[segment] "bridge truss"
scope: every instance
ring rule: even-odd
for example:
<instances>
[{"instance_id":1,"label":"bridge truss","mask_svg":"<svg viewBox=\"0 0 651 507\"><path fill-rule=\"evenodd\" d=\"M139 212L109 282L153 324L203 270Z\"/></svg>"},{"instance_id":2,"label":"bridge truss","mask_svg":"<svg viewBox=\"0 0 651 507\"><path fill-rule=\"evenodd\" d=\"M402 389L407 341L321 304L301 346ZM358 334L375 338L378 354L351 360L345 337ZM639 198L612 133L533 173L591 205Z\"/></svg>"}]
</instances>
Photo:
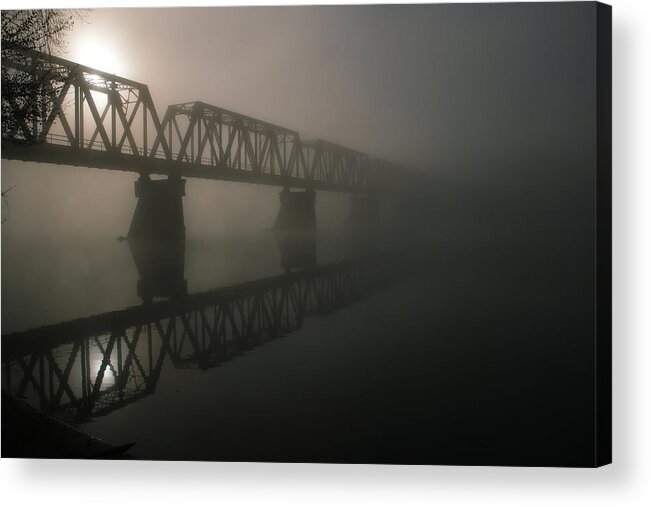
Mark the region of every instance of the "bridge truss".
<instances>
[{"instance_id":1,"label":"bridge truss","mask_svg":"<svg viewBox=\"0 0 651 507\"><path fill-rule=\"evenodd\" d=\"M16 102L10 104L12 130L3 133L2 158L131 171L143 174L158 174L249 182L282 186L360 193L396 192L396 182L410 180L409 172L399 171L399 179L394 174L395 168L356 151L323 141L303 141L297 132L202 102L170 105L162 119L157 112L147 85L110 74L36 51L24 51L2 60L3 72L18 75L41 86L44 96L52 97L48 106L28 119L27 107Z\"/></svg>"}]
</instances>

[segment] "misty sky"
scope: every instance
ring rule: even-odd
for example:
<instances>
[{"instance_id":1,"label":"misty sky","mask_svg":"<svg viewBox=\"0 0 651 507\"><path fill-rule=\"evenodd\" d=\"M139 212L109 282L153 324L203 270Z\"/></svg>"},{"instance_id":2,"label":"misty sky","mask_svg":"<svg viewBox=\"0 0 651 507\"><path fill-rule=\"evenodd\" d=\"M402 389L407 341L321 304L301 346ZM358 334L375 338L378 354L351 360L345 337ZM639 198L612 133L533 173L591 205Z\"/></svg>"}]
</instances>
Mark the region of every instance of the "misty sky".
<instances>
[{"instance_id":1,"label":"misty sky","mask_svg":"<svg viewBox=\"0 0 651 507\"><path fill-rule=\"evenodd\" d=\"M89 64L113 67L108 70L148 84L160 111L172 103L201 100L298 130L305 139L320 137L377 156L442 171L462 172L484 170L487 162L503 164L553 152L561 156L581 158L590 133L586 127L594 118L594 17L590 15L593 3L522 4L236 8L96 9L71 34L66 57Z\"/></svg>"},{"instance_id":2,"label":"misty sky","mask_svg":"<svg viewBox=\"0 0 651 507\"><path fill-rule=\"evenodd\" d=\"M473 202L477 216L485 213L476 196L487 200L482 207L493 210L498 200L509 213L520 213L523 206L536 206L539 213L590 213L595 154L595 3L578 3L225 8L95 9L70 34L64 57L148 84L160 116L169 104L200 100L297 130L303 139L322 138L409 167L420 167L432 172L440 182L434 199L439 219L451 220L444 199L453 192ZM64 167L3 161L3 186L16 185L12 193L12 224L3 225L3 234L32 234L44 225L39 218L46 213L61 230L78 229L81 235L105 225L112 237L125 232L135 205L132 174ZM257 230L271 226L278 207L278 188L190 180L185 201L186 223L191 235L248 226ZM317 199L318 225L339 224L349 209L345 195L321 193ZM50 223L42 233L52 233Z\"/></svg>"}]
</instances>

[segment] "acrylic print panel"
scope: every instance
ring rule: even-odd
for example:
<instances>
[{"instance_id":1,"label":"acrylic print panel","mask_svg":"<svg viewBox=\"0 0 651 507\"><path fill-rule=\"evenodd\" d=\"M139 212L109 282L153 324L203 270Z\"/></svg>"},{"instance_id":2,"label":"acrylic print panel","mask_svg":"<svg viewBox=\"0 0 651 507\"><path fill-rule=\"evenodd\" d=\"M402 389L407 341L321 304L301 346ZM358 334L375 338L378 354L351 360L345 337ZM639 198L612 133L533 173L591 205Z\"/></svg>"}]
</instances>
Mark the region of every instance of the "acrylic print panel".
<instances>
[{"instance_id":1,"label":"acrylic print panel","mask_svg":"<svg viewBox=\"0 0 651 507\"><path fill-rule=\"evenodd\" d=\"M595 467L610 462L610 6L590 2L215 8L98 9L87 12L9 11L2 12L2 456L23 457ZM36 41L29 35L54 26L58 31Z\"/></svg>"}]
</instances>

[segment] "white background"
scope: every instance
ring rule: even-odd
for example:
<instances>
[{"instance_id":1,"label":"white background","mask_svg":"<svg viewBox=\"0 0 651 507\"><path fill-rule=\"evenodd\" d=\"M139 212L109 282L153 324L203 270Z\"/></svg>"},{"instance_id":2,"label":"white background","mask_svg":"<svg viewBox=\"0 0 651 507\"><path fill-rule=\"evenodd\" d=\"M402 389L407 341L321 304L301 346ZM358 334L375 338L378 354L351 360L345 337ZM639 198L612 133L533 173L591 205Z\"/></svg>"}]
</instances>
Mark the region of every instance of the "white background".
<instances>
[{"instance_id":1,"label":"white background","mask_svg":"<svg viewBox=\"0 0 651 507\"><path fill-rule=\"evenodd\" d=\"M650 327L651 203L651 106L651 1L613 0L613 232L613 268L614 464L600 469L564 469L469 467L203 463L0 460L0 499L5 505L42 504L49 505L179 505L196 503L231 505L413 505L552 506L594 506L651 505L651 331ZM118 1L110 6L159 5L179 5L183 2L139 1ZM2 2L2 8L51 7L47 2ZM56 2L56 7L98 7L109 2ZM213 5L217 2L195 2L191 5ZM278 2L252 1L257 5Z\"/></svg>"}]
</instances>

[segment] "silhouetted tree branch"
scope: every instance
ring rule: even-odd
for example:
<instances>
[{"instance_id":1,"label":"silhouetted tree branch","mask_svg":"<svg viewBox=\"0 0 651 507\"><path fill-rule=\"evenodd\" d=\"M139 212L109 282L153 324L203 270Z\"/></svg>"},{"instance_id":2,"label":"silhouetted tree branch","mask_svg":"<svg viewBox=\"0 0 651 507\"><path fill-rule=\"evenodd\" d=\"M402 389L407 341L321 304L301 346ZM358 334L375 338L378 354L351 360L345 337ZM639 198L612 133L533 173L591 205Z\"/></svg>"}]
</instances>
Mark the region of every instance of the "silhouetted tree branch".
<instances>
[{"instance_id":1,"label":"silhouetted tree branch","mask_svg":"<svg viewBox=\"0 0 651 507\"><path fill-rule=\"evenodd\" d=\"M7 206L7 217L2 219L0 223L3 223L8 220L9 208L9 203L8 198L7 196L10 191L15 188L15 186L11 186L2 191L1 193L1 197L3 201Z\"/></svg>"},{"instance_id":2,"label":"silhouetted tree branch","mask_svg":"<svg viewBox=\"0 0 651 507\"><path fill-rule=\"evenodd\" d=\"M47 118L61 85L61 81L54 73L59 72L42 64L31 62L21 69L11 68L3 63L7 61L25 61L25 50L35 50L50 54L54 50L63 48L65 33L71 29L75 21L83 16L83 11L69 10L46 9L42 10L17 10L1 11L1 53L3 62L1 79L2 87L1 111L2 115L2 137L13 142L33 142L38 127Z\"/></svg>"}]
</instances>

